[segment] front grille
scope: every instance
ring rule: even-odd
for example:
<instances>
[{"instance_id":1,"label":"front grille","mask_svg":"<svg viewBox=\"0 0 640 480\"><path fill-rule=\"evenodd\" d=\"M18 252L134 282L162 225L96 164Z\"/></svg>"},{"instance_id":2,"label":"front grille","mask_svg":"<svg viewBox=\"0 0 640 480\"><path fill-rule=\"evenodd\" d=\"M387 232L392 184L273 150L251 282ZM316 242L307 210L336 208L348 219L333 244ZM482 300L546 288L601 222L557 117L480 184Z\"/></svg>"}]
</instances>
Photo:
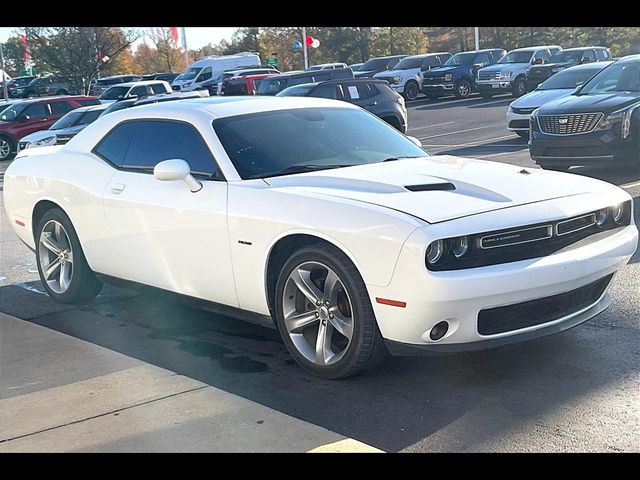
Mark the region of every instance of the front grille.
<instances>
[{"instance_id":1,"label":"front grille","mask_svg":"<svg viewBox=\"0 0 640 480\"><path fill-rule=\"evenodd\" d=\"M19 150L21 151L27 148L28 142L19 142Z\"/></svg>"},{"instance_id":2,"label":"front grille","mask_svg":"<svg viewBox=\"0 0 640 480\"><path fill-rule=\"evenodd\" d=\"M529 73L529 76L532 77L546 77L548 73L549 72L545 69L531 69Z\"/></svg>"},{"instance_id":3,"label":"front grille","mask_svg":"<svg viewBox=\"0 0 640 480\"><path fill-rule=\"evenodd\" d=\"M569 147L548 147L544 148L534 147L530 150L532 155L543 157L580 158L598 156L602 156L611 155L611 152L602 146L571 146Z\"/></svg>"},{"instance_id":4,"label":"front grille","mask_svg":"<svg viewBox=\"0 0 640 480\"><path fill-rule=\"evenodd\" d=\"M560 294L515 304L481 310L478 315L478 333L482 335L492 335L521 329L554 321L562 318L587 308L596 303L605 291L613 276L612 274L582 287Z\"/></svg>"},{"instance_id":5,"label":"front grille","mask_svg":"<svg viewBox=\"0 0 640 480\"><path fill-rule=\"evenodd\" d=\"M528 129L529 129L529 121L525 119L521 120L514 120L510 121L509 126L509 128Z\"/></svg>"},{"instance_id":6,"label":"front grille","mask_svg":"<svg viewBox=\"0 0 640 480\"><path fill-rule=\"evenodd\" d=\"M58 145L62 145L67 143L73 136L71 135L57 135L56 138L56 144Z\"/></svg>"},{"instance_id":7,"label":"front grille","mask_svg":"<svg viewBox=\"0 0 640 480\"><path fill-rule=\"evenodd\" d=\"M485 72L481 71L479 72L478 73L478 79L481 80L491 80L498 79L499 77L499 72Z\"/></svg>"},{"instance_id":8,"label":"front grille","mask_svg":"<svg viewBox=\"0 0 640 480\"><path fill-rule=\"evenodd\" d=\"M587 133L593 130L603 115L602 113L585 113L581 114L557 115L540 115L537 117L541 130L546 133L562 135L567 134Z\"/></svg>"},{"instance_id":9,"label":"front grille","mask_svg":"<svg viewBox=\"0 0 640 480\"><path fill-rule=\"evenodd\" d=\"M528 115L532 113L537 107L521 108L512 107L512 109L513 113L520 114Z\"/></svg>"},{"instance_id":10,"label":"front grille","mask_svg":"<svg viewBox=\"0 0 640 480\"><path fill-rule=\"evenodd\" d=\"M393 84L393 77L375 77L378 79L386 81L390 84Z\"/></svg>"},{"instance_id":11,"label":"front grille","mask_svg":"<svg viewBox=\"0 0 640 480\"><path fill-rule=\"evenodd\" d=\"M425 83L436 83L443 82L444 80L444 76L431 76L429 77L425 77L423 81L423 85Z\"/></svg>"}]
</instances>

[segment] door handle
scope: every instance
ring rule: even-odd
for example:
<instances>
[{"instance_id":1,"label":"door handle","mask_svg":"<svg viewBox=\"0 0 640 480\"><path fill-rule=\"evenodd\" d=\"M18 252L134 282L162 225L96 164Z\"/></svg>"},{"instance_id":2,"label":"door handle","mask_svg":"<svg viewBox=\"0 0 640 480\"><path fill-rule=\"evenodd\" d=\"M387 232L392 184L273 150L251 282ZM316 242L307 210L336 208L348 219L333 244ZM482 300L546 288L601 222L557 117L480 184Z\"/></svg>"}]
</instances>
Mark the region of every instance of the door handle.
<instances>
[{"instance_id":1,"label":"door handle","mask_svg":"<svg viewBox=\"0 0 640 480\"><path fill-rule=\"evenodd\" d=\"M366 105L368 107L375 106L377 105L377 101L375 101Z\"/></svg>"},{"instance_id":2,"label":"door handle","mask_svg":"<svg viewBox=\"0 0 640 480\"><path fill-rule=\"evenodd\" d=\"M40 121L44 122L48 121L48 118L44 118Z\"/></svg>"},{"instance_id":3,"label":"door handle","mask_svg":"<svg viewBox=\"0 0 640 480\"><path fill-rule=\"evenodd\" d=\"M118 183L111 186L111 192L114 194L119 194L123 192L125 190L126 186L127 185L120 183Z\"/></svg>"}]
</instances>

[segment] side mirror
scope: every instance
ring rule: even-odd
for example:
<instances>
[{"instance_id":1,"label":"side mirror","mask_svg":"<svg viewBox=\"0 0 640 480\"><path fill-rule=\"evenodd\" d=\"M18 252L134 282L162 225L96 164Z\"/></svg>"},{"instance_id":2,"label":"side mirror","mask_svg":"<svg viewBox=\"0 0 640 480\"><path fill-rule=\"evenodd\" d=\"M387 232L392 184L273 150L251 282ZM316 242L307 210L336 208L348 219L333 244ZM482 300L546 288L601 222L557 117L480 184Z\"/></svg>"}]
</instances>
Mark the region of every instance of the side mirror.
<instances>
[{"instance_id":1,"label":"side mirror","mask_svg":"<svg viewBox=\"0 0 640 480\"><path fill-rule=\"evenodd\" d=\"M29 115L22 115L18 117L18 122L22 123L27 121L31 118L30 117Z\"/></svg>"},{"instance_id":2,"label":"side mirror","mask_svg":"<svg viewBox=\"0 0 640 480\"><path fill-rule=\"evenodd\" d=\"M191 175L189 164L185 160L179 159L173 159L160 162L154 167L154 177L160 181L176 181L181 180L185 182L192 193L200 191L203 187L202 183L200 182Z\"/></svg>"},{"instance_id":3,"label":"side mirror","mask_svg":"<svg viewBox=\"0 0 640 480\"><path fill-rule=\"evenodd\" d=\"M484 67L484 64L482 63L476 63L472 66L476 69L480 69Z\"/></svg>"},{"instance_id":4,"label":"side mirror","mask_svg":"<svg viewBox=\"0 0 640 480\"><path fill-rule=\"evenodd\" d=\"M137 99L140 97L136 94L130 94L125 97L127 99Z\"/></svg>"},{"instance_id":5,"label":"side mirror","mask_svg":"<svg viewBox=\"0 0 640 480\"><path fill-rule=\"evenodd\" d=\"M533 60L533 63L534 65L543 64L543 59L541 58L537 58Z\"/></svg>"},{"instance_id":6,"label":"side mirror","mask_svg":"<svg viewBox=\"0 0 640 480\"><path fill-rule=\"evenodd\" d=\"M413 136L407 135L406 136L407 140L408 139L417 146L422 148L423 146L421 141L417 138Z\"/></svg>"}]
</instances>

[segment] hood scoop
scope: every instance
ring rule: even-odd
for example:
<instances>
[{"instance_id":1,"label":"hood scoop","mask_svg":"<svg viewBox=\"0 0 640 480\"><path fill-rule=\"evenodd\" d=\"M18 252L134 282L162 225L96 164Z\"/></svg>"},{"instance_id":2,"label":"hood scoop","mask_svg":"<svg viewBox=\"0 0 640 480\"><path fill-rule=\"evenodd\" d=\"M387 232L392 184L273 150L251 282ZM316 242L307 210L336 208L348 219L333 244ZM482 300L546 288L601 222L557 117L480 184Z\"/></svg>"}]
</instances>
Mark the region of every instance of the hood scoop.
<instances>
[{"instance_id":1,"label":"hood scoop","mask_svg":"<svg viewBox=\"0 0 640 480\"><path fill-rule=\"evenodd\" d=\"M455 185L449 182L442 183L421 184L415 185L405 185L404 188L408 190L413 192L432 191L452 191L456 189Z\"/></svg>"}]
</instances>

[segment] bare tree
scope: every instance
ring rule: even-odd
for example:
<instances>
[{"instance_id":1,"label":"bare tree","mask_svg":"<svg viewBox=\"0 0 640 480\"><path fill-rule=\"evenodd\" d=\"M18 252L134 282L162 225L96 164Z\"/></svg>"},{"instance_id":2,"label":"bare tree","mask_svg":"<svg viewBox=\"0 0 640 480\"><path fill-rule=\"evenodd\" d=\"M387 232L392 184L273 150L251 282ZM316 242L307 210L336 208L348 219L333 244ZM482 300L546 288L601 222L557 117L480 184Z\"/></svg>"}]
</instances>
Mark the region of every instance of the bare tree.
<instances>
[{"instance_id":1,"label":"bare tree","mask_svg":"<svg viewBox=\"0 0 640 480\"><path fill-rule=\"evenodd\" d=\"M172 72L184 70L188 65L184 66L184 60L179 48L175 43L171 31L171 27L155 27L149 29L149 36L153 42L157 51L158 63L160 69Z\"/></svg>"},{"instance_id":2,"label":"bare tree","mask_svg":"<svg viewBox=\"0 0 640 480\"><path fill-rule=\"evenodd\" d=\"M37 58L50 72L58 75L74 87L79 92L87 94L91 83L105 66L131 45L139 36L139 32L131 29L124 30L117 27L25 27L25 32L31 51L32 57Z\"/></svg>"}]
</instances>

